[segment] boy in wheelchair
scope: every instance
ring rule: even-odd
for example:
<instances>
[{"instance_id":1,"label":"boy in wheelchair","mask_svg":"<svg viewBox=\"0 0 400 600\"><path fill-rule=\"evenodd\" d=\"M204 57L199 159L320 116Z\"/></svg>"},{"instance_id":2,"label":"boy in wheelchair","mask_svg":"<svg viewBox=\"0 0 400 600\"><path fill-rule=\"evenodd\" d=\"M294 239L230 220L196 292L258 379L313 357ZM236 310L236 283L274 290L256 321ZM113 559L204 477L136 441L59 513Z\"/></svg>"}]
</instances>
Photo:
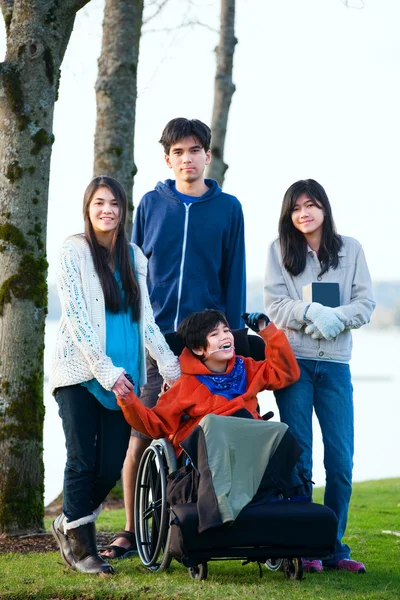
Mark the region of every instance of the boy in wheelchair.
<instances>
[{"instance_id":1,"label":"boy in wheelchair","mask_svg":"<svg viewBox=\"0 0 400 600\"><path fill-rule=\"evenodd\" d=\"M257 361L247 357L235 356L234 338L224 314L212 309L190 314L179 326L178 333L185 347L180 357L181 370L182 374L172 387L162 394L154 408L146 408L134 393L130 392L123 398L116 398L128 423L137 430L152 438L167 438L172 444L177 457L181 452L180 443L188 436L206 415L211 414L226 416L243 416L255 419L263 419L258 410L257 394L264 390L276 390L292 384L298 380L300 373L296 359L284 332L277 329L263 313L254 313L247 318L247 324L262 337L266 345L264 361Z\"/></svg>"},{"instance_id":2,"label":"boy in wheelchair","mask_svg":"<svg viewBox=\"0 0 400 600\"><path fill-rule=\"evenodd\" d=\"M160 440L157 452L150 452L139 468L136 509L136 528L139 552L143 563L157 570L166 568L173 557L189 567L217 557L241 557L263 562L268 558L274 558L273 569L280 565L279 557L287 557L287 577L302 578L301 555L326 556L332 551L336 539L337 521L333 512L313 503L294 467L302 450L287 425L279 422L265 422L258 411L257 393L277 389L293 384L299 378L300 372L295 356L283 331L279 330L261 312L243 316L246 324L260 335L265 343L265 360L259 360L235 355L234 338L224 314L214 309L190 314L181 324L178 333L185 346L180 356L181 376L159 399L154 409L146 408L132 392L118 400L127 421L136 429L153 438L168 438L178 459L167 475L165 493L158 479L164 471L150 460L163 447L166 456L169 452L165 440ZM168 536L164 538L166 529L160 513L166 514L167 506L171 520ZM161 545L165 551L161 561L157 562Z\"/></svg>"}]
</instances>

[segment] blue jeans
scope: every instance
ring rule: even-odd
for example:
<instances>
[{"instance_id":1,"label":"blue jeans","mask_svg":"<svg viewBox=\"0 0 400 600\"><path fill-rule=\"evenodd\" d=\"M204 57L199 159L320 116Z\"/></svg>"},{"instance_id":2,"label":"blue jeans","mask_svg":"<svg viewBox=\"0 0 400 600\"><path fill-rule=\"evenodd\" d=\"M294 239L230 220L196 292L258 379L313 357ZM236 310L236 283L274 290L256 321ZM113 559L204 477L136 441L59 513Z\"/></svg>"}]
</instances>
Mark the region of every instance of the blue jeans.
<instances>
[{"instance_id":1,"label":"blue jeans","mask_svg":"<svg viewBox=\"0 0 400 600\"><path fill-rule=\"evenodd\" d=\"M333 563L350 557L350 548L341 542L347 525L348 511L352 489L352 476L354 445L354 425L353 390L349 365L324 361L298 359L301 372L300 378L295 384L274 392L280 414L281 421L289 425L303 450L297 465L298 473L312 480L312 415L314 409L321 428L324 447L324 463L326 478L324 504L333 510L338 519L338 535L334 555L325 564Z\"/></svg>"},{"instance_id":2,"label":"blue jeans","mask_svg":"<svg viewBox=\"0 0 400 600\"><path fill-rule=\"evenodd\" d=\"M105 499L109 492L120 478L122 468L130 438L130 426L125 420L121 410L111 410L106 408L82 385L74 385L58 388L55 395L58 405L66 442L67 457L64 475L63 498L63 511L69 522L90 515Z\"/></svg>"}]
</instances>

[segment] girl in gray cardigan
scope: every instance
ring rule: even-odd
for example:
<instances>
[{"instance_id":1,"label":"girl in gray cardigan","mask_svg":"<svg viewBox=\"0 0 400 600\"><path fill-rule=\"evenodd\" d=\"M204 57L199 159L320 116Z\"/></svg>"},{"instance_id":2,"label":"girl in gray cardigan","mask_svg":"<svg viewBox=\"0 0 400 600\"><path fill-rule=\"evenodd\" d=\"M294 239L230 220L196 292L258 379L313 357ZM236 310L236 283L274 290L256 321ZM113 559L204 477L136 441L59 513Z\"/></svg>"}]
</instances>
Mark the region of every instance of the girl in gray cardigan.
<instances>
[{"instance_id":1,"label":"girl in gray cardigan","mask_svg":"<svg viewBox=\"0 0 400 600\"><path fill-rule=\"evenodd\" d=\"M116 395L122 399L131 391L138 393L146 381L145 362L145 347L158 363L159 371L169 386L180 376L179 362L169 348L154 319L147 290L147 260L137 246L128 243L125 233L127 202L125 191L119 182L103 175L92 180L85 192L83 207L85 233L68 237L61 248L58 275L58 284L62 313L53 359L50 386L58 404L66 440L67 460L64 475L63 500L63 513L53 522L52 531L66 566L87 573L113 573L113 568L99 556L96 543L95 521L101 509L101 504L120 476L130 437L130 429L116 401Z\"/></svg>"},{"instance_id":2,"label":"girl in gray cardigan","mask_svg":"<svg viewBox=\"0 0 400 600\"><path fill-rule=\"evenodd\" d=\"M363 573L366 567L360 562L350 559L350 547L341 541L345 532L352 487L352 474L354 445L353 392L349 364L352 346L351 330L368 323L375 306L372 296L370 276L362 247L355 239L337 235L330 205L325 189L316 181L309 179L299 181L290 186L284 196L279 223L279 237L269 248L265 273L264 298L266 312L277 327L284 329L298 361L301 373L300 378L295 384L274 392L282 421L289 425L304 450L297 465L300 475L309 482L311 494L312 466L312 415L314 409L322 431L326 477L324 503L334 511L338 519L338 536L334 555L325 561L303 559L304 570L311 572L321 572L324 567ZM303 288L313 282L333 282L339 284L340 306L333 307L303 300Z\"/></svg>"}]
</instances>

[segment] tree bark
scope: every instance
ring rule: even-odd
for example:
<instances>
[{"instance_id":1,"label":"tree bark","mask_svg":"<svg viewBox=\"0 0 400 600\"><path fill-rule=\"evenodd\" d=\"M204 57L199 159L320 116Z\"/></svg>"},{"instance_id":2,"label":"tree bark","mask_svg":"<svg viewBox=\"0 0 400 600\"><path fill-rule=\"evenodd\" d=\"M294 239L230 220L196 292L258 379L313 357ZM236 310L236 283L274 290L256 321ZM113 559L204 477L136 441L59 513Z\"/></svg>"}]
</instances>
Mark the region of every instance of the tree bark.
<instances>
[{"instance_id":1,"label":"tree bark","mask_svg":"<svg viewBox=\"0 0 400 600\"><path fill-rule=\"evenodd\" d=\"M236 89L232 79L234 49L237 42L234 32L235 18L235 0L221 0L220 39L218 47L216 49L217 65L214 88L214 101L211 128L212 132L212 140L211 144L212 160L207 170L207 176L216 180L222 188L226 171L228 166L224 161L224 149L229 111L233 94Z\"/></svg>"},{"instance_id":2,"label":"tree bark","mask_svg":"<svg viewBox=\"0 0 400 600\"><path fill-rule=\"evenodd\" d=\"M134 141L137 89L137 74L140 38L143 16L143 0L106 0L103 25L102 49L98 64L98 75L96 86L97 115L94 151L94 175L109 175L120 181L126 190L129 204L129 213L128 234L130 234L133 208L132 197L133 180L137 170L134 160Z\"/></svg>"},{"instance_id":3,"label":"tree bark","mask_svg":"<svg viewBox=\"0 0 400 600\"><path fill-rule=\"evenodd\" d=\"M46 229L51 148L54 140L52 131L54 103L56 99L62 61L73 27L76 11L90 0L37 0L31 3L24 0L0 0L0 4L6 25L7 45L5 61L0 64L0 120L2 127L0 134L0 532L15 533L36 531L43 527L43 498L44 486L43 449L43 361L45 316L47 312L47 292Z\"/></svg>"}]
</instances>

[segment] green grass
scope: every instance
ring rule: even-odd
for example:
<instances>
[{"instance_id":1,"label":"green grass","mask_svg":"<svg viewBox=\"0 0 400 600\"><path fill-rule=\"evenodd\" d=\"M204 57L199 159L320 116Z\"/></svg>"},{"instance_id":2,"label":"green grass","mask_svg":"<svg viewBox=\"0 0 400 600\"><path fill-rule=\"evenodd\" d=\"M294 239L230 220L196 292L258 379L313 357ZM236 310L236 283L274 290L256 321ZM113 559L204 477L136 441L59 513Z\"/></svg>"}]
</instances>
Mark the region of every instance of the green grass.
<instances>
[{"instance_id":1,"label":"green grass","mask_svg":"<svg viewBox=\"0 0 400 600\"><path fill-rule=\"evenodd\" d=\"M242 566L240 561L217 561L209 563L209 573L207 581L194 581L189 578L187 570L175 560L167 572L157 574L146 571L137 558L113 561L117 574L112 577L87 576L65 569L58 553L36 554L0 554L0 600L48 599L57 600L141 600L256 600L260 599L281 600L400 600L400 538L394 535L381 533L383 530L400 531L400 478L354 484L348 527L345 540L352 547L352 555L366 564L368 574L364 575L335 571L325 571L321 574L306 574L302 581L286 580L281 572L274 573L263 568L263 578L259 579L259 572L256 563ZM98 529L113 531L124 528L124 514L122 510L102 512L98 522ZM314 499L321 502L323 490L317 488ZM50 528L50 521L46 521L46 527Z\"/></svg>"}]
</instances>

